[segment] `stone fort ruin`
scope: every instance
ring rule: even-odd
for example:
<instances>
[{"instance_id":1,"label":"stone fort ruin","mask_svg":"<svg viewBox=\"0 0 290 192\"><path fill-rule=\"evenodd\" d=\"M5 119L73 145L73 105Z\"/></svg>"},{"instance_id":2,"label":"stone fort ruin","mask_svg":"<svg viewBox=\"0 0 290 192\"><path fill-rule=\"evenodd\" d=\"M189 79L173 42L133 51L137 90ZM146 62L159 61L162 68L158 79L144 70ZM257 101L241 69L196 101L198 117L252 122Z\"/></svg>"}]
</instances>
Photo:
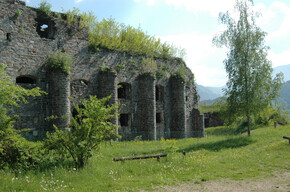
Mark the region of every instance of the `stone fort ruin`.
<instances>
[{"instance_id":1,"label":"stone fort ruin","mask_svg":"<svg viewBox=\"0 0 290 192\"><path fill-rule=\"evenodd\" d=\"M92 95L96 95L100 98L112 95L110 103L121 103L120 116L113 120L119 127L116 131L122 136L122 140L131 140L138 136L146 140L153 140L162 138L175 138L202 137L204 133L203 117L196 108L199 102L199 97L193 81L193 75L182 60L176 59L154 58L156 65L156 73L161 69L164 75L153 75L153 73L144 73L144 64L146 60L144 56L102 49L96 52L89 49L88 28L80 28L79 23L66 24L65 19L59 19L53 15L49 16L31 7L27 7L24 2L13 0L0 0L0 63L6 64L8 74L15 83L27 89L38 87L48 94L35 98L29 98L29 103L15 109L14 113L19 115L14 128L21 129L28 128L32 131L26 133L26 137L30 139L44 138L47 131L53 131L52 123L63 129L68 126L69 118L61 118L51 121L46 121L47 117L54 115L60 117L74 115L74 105L78 104L79 99L85 99ZM69 75L60 70L49 70L45 64L48 55L58 50L74 56L73 65ZM182 67L185 73L185 79L173 74ZM16 13L20 11L21 15Z\"/></svg>"}]
</instances>

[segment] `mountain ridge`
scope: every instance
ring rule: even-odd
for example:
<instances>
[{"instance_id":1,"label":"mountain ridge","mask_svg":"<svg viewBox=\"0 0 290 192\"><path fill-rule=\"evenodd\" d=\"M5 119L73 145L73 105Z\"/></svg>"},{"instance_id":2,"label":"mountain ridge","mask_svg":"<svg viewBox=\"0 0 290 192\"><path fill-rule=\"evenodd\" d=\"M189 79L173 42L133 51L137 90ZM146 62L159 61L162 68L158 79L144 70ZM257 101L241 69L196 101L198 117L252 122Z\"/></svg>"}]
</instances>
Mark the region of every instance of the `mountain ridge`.
<instances>
[{"instance_id":1,"label":"mountain ridge","mask_svg":"<svg viewBox=\"0 0 290 192\"><path fill-rule=\"evenodd\" d=\"M290 110L290 99L289 100L283 97L287 97L287 92L288 90L290 94L290 69L290 64L288 65L284 65L273 68L273 78L277 74L281 72L284 74L284 82L285 82L282 86L280 92L280 98L278 99L279 101L284 103L288 105L287 106ZM227 87L226 86L218 87L213 87L200 85L196 84L197 89L198 93L200 96L200 101L203 102L210 103L214 100L223 96L223 92L222 90ZM289 99L290 97L290 95L289 93Z\"/></svg>"}]
</instances>

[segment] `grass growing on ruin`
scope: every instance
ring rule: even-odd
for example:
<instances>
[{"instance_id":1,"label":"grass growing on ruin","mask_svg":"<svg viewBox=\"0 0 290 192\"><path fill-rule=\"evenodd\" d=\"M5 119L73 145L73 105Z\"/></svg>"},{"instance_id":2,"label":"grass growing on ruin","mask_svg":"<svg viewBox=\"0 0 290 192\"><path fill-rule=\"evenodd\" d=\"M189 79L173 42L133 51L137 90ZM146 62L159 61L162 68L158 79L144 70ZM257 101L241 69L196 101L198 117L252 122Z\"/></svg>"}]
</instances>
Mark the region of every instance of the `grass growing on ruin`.
<instances>
[{"instance_id":1,"label":"grass growing on ruin","mask_svg":"<svg viewBox=\"0 0 290 192\"><path fill-rule=\"evenodd\" d=\"M234 135L233 129L224 127L212 128L207 129L207 136L204 138L193 138L178 140L144 141L118 142L104 143L101 148L100 153L95 155L85 169L77 170L74 168L56 168L42 172L38 171L33 171L26 173L13 174L9 170L0 172L0 191L91 191L137 191L141 189L149 190L156 186L169 185L176 185L181 182L186 182L201 183L208 180L224 178L239 179L257 177L266 177L275 172L284 172L290 170L289 161L290 157L289 150L290 146L287 140L281 138L284 135L290 136L290 126L282 126L275 129L271 127L262 128L254 130L251 137L239 135ZM113 157L151 154L167 152L168 157L160 159L160 163L155 159L136 160L123 162L112 162ZM180 152L186 151L186 157Z\"/></svg>"}]
</instances>

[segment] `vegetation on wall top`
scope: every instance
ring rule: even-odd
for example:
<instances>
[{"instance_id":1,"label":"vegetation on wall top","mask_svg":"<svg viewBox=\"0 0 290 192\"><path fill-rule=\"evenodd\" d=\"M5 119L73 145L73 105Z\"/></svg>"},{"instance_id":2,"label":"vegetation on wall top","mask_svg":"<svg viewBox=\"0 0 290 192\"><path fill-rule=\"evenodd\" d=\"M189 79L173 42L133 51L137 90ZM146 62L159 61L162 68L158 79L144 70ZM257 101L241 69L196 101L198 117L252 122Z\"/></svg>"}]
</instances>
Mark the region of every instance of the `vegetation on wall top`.
<instances>
[{"instance_id":1,"label":"vegetation on wall top","mask_svg":"<svg viewBox=\"0 0 290 192\"><path fill-rule=\"evenodd\" d=\"M96 51L100 48L111 50L115 50L135 54L140 54L150 56L170 58L174 57L184 58L186 54L185 50L168 43L164 43L158 38L151 36L146 33L140 28L135 28L129 25L117 22L116 20L112 18L99 20L92 12L85 13L80 13L80 10L77 8L73 8L73 10L64 11L66 16L66 21L69 25L73 22L77 22L78 18L82 17L80 25L82 29L82 27L88 27L89 31L89 44L91 49ZM38 10L43 12L50 16L51 13L51 5L46 1L42 1L39 6Z\"/></svg>"},{"instance_id":2,"label":"vegetation on wall top","mask_svg":"<svg viewBox=\"0 0 290 192\"><path fill-rule=\"evenodd\" d=\"M45 15L50 15L51 13L51 4L50 4L46 1L42 1L39 5L38 10L41 12L47 14Z\"/></svg>"},{"instance_id":3,"label":"vegetation on wall top","mask_svg":"<svg viewBox=\"0 0 290 192\"><path fill-rule=\"evenodd\" d=\"M100 21L97 18L92 12L86 13L79 13L75 7L75 11L71 11L74 13L78 13L78 15L82 17L82 26L87 26L89 29L89 39L90 47L95 50L102 48L127 52L135 54L143 54L148 56L169 57L178 57L183 58L185 55L185 50L176 47L170 44L166 43L162 43L160 39L151 36L147 34L140 28L135 28L131 26L120 23L116 21L112 18L106 19L105 18Z\"/></svg>"},{"instance_id":4,"label":"vegetation on wall top","mask_svg":"<svg viewBox=\"0 0 290 192\"><path fill-rule=\"evenodd\" d=\"M48 57L46 63L48 68L49 67L51 69L60 69L67 73L68 75L70 72L70 70L72 62L72 58L69 54L61 52L62 51L58 51L51 53Z\"/></svg>"}]
</instances>

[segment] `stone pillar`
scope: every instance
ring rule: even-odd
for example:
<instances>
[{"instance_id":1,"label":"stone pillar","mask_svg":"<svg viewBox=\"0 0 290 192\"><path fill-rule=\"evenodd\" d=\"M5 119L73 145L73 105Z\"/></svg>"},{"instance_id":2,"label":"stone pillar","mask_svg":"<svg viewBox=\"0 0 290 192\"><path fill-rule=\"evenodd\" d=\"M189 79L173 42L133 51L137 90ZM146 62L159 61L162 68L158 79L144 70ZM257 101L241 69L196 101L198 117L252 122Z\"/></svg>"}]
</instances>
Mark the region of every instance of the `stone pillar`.
<instances>
[{"instance_id":1,"label":"stone pillar","mask_svg":"<svg viewBox=\"0 0 290 192\"><path fill-rule=\"evenodd\" d=\"M137 136L141 135L143 140L156 140L156 111L155 90L155 81L154 77L150 74L142 74L144 75L139 75L137 79L138 83L138 88L137 113L138 121L137 132Z\"/></svg>"},{"instance_id":2,"label":"stone pillar","mask_svg":"<svg viewBox=\"0 0 290 192\"><path fill-rule=\"evenodd\" d=\"M114 104L116 105L118 103L117 92L117 76L116 72L108 70L109 71L100 71L98 75L97 82L97 97L100 99L111 95L111 97L109 101L109 105ZM114 117L111 122L116 124L116 133L118 133L118 116Z\"/></svg>"},{"instance_id":3,"label":"stone pillar","mask_svg":"<svg viewBox=\"0 0 290 192\"><path fill-rule=\"evenodd\" d=\"M205 129L204 122L204 115L200 115L199 118L199 128L197 133L197 137L204 137L205 135L205 131L204 127Z\"/></svg>"},{"instance_id":4,"label":"stone pillar","mask_svg":"<svg viewBox=\"0 0 290 192\"><path fill-rule=\"evenodd\" d=\"M185 84L183 79L179 77L171 77L170 80L170 93L171 113L170 130L171 134L171 138L185 138L186 134L186 128L185 107Z\"/></svg>"},{"instance_id":5,"label":"stone pillar","mask_svg":"<svg viewBox=\"0 0 290 192\"><path fill-rule=\"evenodd\" d=\"M205 133L204 124L205 126L204 121L204 115L200 115L200 114L199 110L195 109L193 109L192 114L193 116L192 121L193 119L192 125L193 123L193 137L204 137Z\"/></svg>"},{"instance_id":6,"label":"stone pillar","mask_svg":"<svg viewBox=\"0 0 290 192\"><path fill-rule=\"evenodd\" d=\"M69 127L68 126L70 121L70 99L69 101L70 93L70 79L69 74L68 74L64 72L60 69L55 69L50 71L50 82L49 91L50 109L51 113L49 114L58 118L52 120L51 123L51 131L53 131L54 130L52 126L53 124L57 126L60 129L64 130Z\"/></svg>"}]
</instances>

